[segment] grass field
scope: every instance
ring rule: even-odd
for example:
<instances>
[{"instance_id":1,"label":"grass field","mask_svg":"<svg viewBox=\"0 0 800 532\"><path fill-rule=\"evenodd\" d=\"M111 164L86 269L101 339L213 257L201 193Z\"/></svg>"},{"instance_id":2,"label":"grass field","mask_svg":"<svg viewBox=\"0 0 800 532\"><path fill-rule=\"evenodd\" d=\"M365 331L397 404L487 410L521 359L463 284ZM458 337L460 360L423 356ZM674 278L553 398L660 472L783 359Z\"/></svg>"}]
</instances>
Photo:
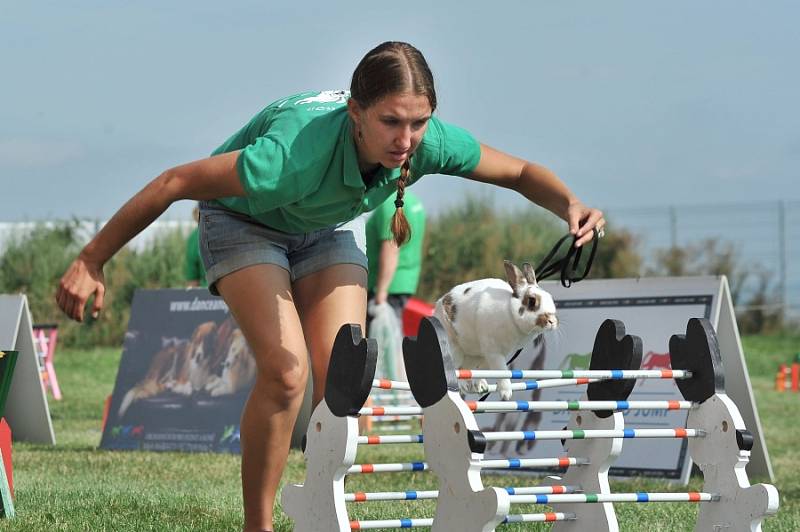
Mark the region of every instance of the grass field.
<instances>
[{"instance_id":1,"label":"grass field","mask_svg":"<svg viewBox=\"0 0 800 532\"><path fill-rule=\"evenodd\" d=\"M112 390L120 354L119 350L101 349L90 351L59 351L56 363L64 400L49 403L58 442L56 447L16 443L13 450L16 519L0 521L0 531L148 531L153 530L186 531L234 531L242 529L238 455L109 452L99 450L103 400ZM789 361L800 348L800 336L761 337L744 338L746 356L781 499L779 514L765 521L765 531L800 531L800 425L796 421L800 405L800 395L771 391L777 363ZM616 504L622 531L658 530L662 532L692 530L697 507L692 505L663 503L646 505ZM409 489L437 489L430 474L355 475L348 483L347 491L385 491ZM432 516L433 507L430 503L410 502L406 503L373 503L350 507L350 518L381 519L401 517L396 508L415 516ZM379 446L360 453L357 462L402 462L422 459L419 446ZM676 488L654 481L614 482L614 491L667 491ZM284 480L300 484L303 480L302 453L293 450ZM279 511L276 530L291 530L291 522ZM487 485L515 484L514 478L483 479ZM690 489L702 490L701 478L692 478ZM526 525L525 530L547 530L549 525ZM501 530L523 530L522 526L506 526Z\"/></svg>"}]
</instances>

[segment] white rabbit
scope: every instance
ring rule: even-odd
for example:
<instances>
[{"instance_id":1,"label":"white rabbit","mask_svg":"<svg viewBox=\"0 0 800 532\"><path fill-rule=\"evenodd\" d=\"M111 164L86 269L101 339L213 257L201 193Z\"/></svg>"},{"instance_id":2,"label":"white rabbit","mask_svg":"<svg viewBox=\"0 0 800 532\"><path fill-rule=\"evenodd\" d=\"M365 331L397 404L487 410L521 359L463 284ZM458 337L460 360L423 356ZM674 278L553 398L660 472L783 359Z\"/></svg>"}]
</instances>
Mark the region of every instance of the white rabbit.
<instances>
[{"instance_id":1,"label":"white rabbit","mask_svg":"<svg viewBox=\"0 0 800 532\"><path fill-rule=\"evenodd\" d=\"M540 333L557 327L556 309L552 296L537 284L533 268L527 263L523 264L523 271L509 261L503 261L508 281L490 278L473 281L456 286L436 302L434 316L442 322L447 332L455 368L505 370L507 357L523 347ZM488 385L485 379L460 381L461 393L484 393L488 391ZM512 394L510 380L502 379L497 382L501 400L509 400Z\"/></svg>"}]
</instances>

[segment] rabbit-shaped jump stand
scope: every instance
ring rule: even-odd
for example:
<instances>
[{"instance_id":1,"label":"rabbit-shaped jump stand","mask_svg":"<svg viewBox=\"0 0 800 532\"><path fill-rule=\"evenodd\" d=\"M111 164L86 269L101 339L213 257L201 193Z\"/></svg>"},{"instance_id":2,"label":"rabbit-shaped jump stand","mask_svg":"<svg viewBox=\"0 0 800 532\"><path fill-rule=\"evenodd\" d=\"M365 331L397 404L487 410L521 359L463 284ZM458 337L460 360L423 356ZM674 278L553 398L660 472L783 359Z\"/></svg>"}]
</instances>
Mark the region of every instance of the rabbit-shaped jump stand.
<instances>
[{"instance_id":1,"label":"rabbit-shaped jump stand","mask_svg":"<svg viewBox=\"0 0 800 532\"><path fill-rule=\"evenodd\" d=\"M775 487L768 484L751 485L745 470L753 443L753 437L746 427L737 407L725 393L721 357L716 335L708 319L690 319L687 325L686 335L673 335L669 344L672 369L692 370L692 379L676 381L684 399L702 403L690 411L687 420L687 427L702 430L706 435L689 440L689 450L692 460L697 463L704 476L704 492L719 495L719 500L701 505L695 528L696 532L713 530L760 531L763 518L778 512L779 496Z\"/></svg>"},{"instance_id":2,"label":"rabbit-shaped jump stand","mask_svg":"<svg viewBox=\"0 0 800 532\"><path fill-rule=\"evenodd\" d=\"M505 370L507 357L515 351L522 348L540 333L557 327L556 309L552 296L537 284L534 271L530 264L524 263L522 271L509 261L504 261L507 280L493 279L482 279L461 284L453 288L436 302L434 315L443 325L447 335L455 368ZM488 391L488 384L485 379L461 381L460 388L463 393L484 393ZM509 379L502 379L497 381L497 390L504 401L510 400L512 393Z\"/></svg>"},{"instance_id":3,"label":"rabbit-shaped jump stand","mask_svg":"<svg viewBox=\"0 0 800 532\"><path fill-rule=\"evenodd\" d=\"M588 463L571 464L562 479L552 479L560 484L578 486L586 493L611 494L608 478L609 469L620 455L623 445L623 438L607 438L609 439L585 440L575 439L565 440L564 446L568 456L587 459ZM605 320L598 330L593 347L590 370L629 369L640 369L642 354L642 342L639 337L625 334L625 325L619 320ZM576 519L554 523L552 530L562 532L577 532L591 529L615 532L619 530L613 503L586 504L582 503L553 504L554 511L575 514ZM602 411L576 411L571 414L568 428L586 430L624 430L624 418L622 412ZM627 400L635 384L635 380L608 380L589 384L584 398L590 401Z\"/></svg>"},{"instance_id":4,"label":"rabbit-shaped jump stand","mask_svg":"<svg viewBox=\"0 0 800 532\"><path fill-rule=\"evenodd\" d=\"M294 530L298 532L351 531L344 496L344 478L348 469L355 461L357 449L358 427L357 414L364 404L370 392L377 359L377 345L373 339L363 339L359 325L344 325L339 331L335 340L329 365L324 399L317 406L312 414L304 441L304 453L306 465L306 477L303 485L286 485L283 489L281 501L284 510L294 521Z\"/></svg>"},{"instance_id":5,"label":"rabbit-shaped jump stand","mask_svg":"<svg viewBox=\"0 0 800 532\"><path fill-rule=\"evenodd\" d=\"M425 318L421 321L417 339L405 338L403 345L405 367L415 399L424 410L423 432L426 461L439 480L439 494L432 532L489 532L503 521L509 510L509 497L506 491L495 488L484 488L480 476L480 463L484 449L469 440L470 433L478 431L477 423L458 393L453 364L450 356L445 331L436 318Z\"/></svg>"}]
</instances>

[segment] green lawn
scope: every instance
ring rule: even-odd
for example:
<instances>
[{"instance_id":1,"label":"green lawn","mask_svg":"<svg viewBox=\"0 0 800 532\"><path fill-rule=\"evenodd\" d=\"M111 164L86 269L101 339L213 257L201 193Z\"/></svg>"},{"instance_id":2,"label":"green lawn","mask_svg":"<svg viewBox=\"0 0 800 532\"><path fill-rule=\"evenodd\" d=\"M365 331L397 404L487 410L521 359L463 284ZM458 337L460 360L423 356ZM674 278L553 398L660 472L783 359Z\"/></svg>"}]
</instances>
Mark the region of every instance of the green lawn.
<instances>
[{"instance_id":1,"label":"green lawn","mask_svg":"<svg viewBox=\"0 0 800 532\"><path fill-rule=\"evenodd\" d=\"M121 531L165 530L217 531L241 529L239 461L236 455L107 452L98 450L104 397L111 393L120 354L119 350L100 349L91 351L60 351L55 362L65 400L50 403L58 444L54 447L18 443L14 445L15 520L0 520L0 531L75 531L98 530ZM755 394L781 498L779 514L765 521L765 531L800 531L800 476L797 472L800 465L800 428L792 418L800 405L800 395L771 391L777 363L786 362L800 349L800 336L762 337L744 338L745 349ZM696 505L663 503L646 505L618 504L616 508L622 531L653 530L661 532L692 530ZM436 489L431 473L349 476L347 491L382 491L410 489ZM433 504L426 502L361 504L350 508L350 518L377 519L401 517L398 507L415 516L432 516ZM422 459L420 446L377 446L359 454L358 462L403 462ZM662 482L614 482L615 491L667 491L674 488ZM303 482L302 453L293 450L284 480L295 483ZM280 511L276 530L291 530L290 522ZM508 478L483 478L487 485L507 485ZM693 477L690 489L702 490L702 479ZM548 530L549 525L526 525L525 530ZM507 526L503 530L523 530L523 526Z\"/></svg>"}]
</instances>

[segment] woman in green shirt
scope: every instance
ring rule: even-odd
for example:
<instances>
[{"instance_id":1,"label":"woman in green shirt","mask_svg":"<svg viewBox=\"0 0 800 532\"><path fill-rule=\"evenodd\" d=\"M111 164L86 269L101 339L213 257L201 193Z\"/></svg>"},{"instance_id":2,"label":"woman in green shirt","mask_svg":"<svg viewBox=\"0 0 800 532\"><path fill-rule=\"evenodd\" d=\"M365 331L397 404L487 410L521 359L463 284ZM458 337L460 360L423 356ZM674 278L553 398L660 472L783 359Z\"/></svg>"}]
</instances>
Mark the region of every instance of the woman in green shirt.
<instances>
[{"instance_id":1,"label":"woman in green shirt","mask_svg":"<svg viewBox=\"0 0 800 532\"><path fill-rule=\"evenodd\" d=\"M288 453L291 432L301 404L309 369L306 360L310 354L315 404L322 399L328 362L335 334L344 323L364 324L367 298L367 266L361 213L372 210L397 191L396 211L391 224L398 245L408 240L408 226L402 211L404 189L425 174L436 173L455 175L515 190L565 220L581 246L606 224L600 211L586 207L552 171L478 143L468 132L432 117L437 104L432 75L421 53L406 43L386 42L368 52L354 71L350 91L304 93L272 103L217 149L212 156L166 170L130 199L86 246L64 274L55 297L61 309L72 318L82 322L86 303L93 297L92 314L96 316L103 307L105 287L102 267L119 249L179 199L201 200L200 245L211 292L221 294L245 335L257 361L257 378L241 420L242 475L245 531L271 530L274 500Z\"/></svg>"}]
</instances>

